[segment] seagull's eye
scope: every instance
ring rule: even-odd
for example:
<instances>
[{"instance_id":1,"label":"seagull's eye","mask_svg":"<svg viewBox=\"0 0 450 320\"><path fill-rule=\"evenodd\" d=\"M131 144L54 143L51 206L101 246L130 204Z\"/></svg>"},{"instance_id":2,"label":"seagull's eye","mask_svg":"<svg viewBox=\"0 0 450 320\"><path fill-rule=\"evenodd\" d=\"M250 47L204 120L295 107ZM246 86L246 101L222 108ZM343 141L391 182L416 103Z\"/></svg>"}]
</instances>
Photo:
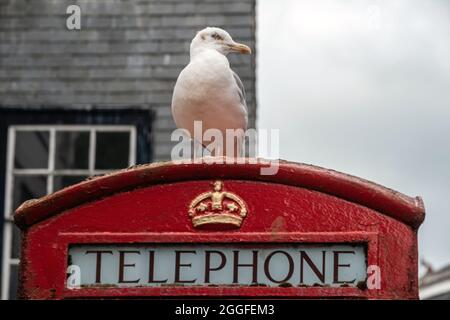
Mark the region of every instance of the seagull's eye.
<instances>
[{"instance_id":1,"label":"seagull's eye","mask_svg":"<svg viewBox=\"0 0 450 320\"><path fill-rule=\"evenodd\" d=\"M216 40L224 40L224 38L218 34L216 33L214 33L210 36Z\"/></svg>"}]
</instances>

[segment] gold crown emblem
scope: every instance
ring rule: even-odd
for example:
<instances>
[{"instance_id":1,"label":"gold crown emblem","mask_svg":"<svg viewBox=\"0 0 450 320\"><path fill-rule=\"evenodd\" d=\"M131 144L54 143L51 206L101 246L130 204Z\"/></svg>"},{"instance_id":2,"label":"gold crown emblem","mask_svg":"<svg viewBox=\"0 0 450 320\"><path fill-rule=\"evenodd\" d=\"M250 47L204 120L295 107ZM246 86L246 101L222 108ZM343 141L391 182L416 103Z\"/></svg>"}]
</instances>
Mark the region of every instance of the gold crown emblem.
<instances>
[{"instance_id":1,"label":"gold crown emblem","mask_svg":"<svg viewBox=\"0 0 450 320\"><path fill-rule=\"evenodd\" d=\"M196 197L189 205L189 215L192 221L194 227L204 229L224 230L227 229L239 228L247 214L247 209L245 203L240 197L233 193L225 191L222 191L223 185L222 181L215 181L213 185L213 191L203 193Z\"/></svg>"}]
</instances>

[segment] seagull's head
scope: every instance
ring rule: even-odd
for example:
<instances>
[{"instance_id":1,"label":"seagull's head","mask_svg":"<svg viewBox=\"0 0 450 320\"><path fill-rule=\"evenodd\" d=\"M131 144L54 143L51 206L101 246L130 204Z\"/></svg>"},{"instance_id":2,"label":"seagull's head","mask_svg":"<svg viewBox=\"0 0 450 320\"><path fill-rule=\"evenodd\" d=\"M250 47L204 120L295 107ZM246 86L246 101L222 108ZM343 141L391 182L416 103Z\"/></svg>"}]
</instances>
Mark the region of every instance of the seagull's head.
<instances>
[{"instance_id":1,"label":"seagull's head","mask_svg":"<svg viewBox=\"0 0 450 320\"><path fill-rule=\"evenodd\" d=\"M220 28L214 27L208 27L198 32L192 41L190 46L191 54L197 50L208 49L212 49L217 51L226 56L228 53L235 52L245 54L251 54L251 48L245 45L235 42L229 34L229 33L224 30Z\"/></svg>"}]
</instances>

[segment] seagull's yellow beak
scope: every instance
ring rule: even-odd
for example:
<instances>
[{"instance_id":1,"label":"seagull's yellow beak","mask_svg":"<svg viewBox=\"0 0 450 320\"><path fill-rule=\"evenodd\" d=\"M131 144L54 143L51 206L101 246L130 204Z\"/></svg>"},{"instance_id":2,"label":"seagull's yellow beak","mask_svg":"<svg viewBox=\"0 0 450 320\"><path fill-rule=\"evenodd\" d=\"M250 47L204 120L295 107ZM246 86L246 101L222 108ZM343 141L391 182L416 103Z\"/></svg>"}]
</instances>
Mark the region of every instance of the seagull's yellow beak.
<instances>
[{"instance_id":1,"label":"seagull's yellow beak","mask_svg":"<svg viewBox=\"0 0 450 320\"><path fill-rule=\"evenodd\" d=\"M234 43L230 45L230 49L231 51L240 53L245 54L250 54L252 53L251 48L246 45L238 43Z\"/></svg>"}]
</instances>

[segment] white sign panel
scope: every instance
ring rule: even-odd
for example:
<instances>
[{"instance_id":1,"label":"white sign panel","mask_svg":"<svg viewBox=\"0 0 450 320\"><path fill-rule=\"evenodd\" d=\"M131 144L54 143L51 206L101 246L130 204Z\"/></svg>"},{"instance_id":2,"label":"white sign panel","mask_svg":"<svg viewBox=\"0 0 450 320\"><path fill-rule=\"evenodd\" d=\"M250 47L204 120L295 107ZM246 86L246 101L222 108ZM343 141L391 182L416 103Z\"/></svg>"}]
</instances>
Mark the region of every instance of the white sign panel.
<instances>
[{"instance_id":1,"label":"white sign panel","mask_svg":"<svg viewBox=\"0 0 450 320\"><path fill-rule=\"evenodd\" d=\"M336 245L319 244L309 245L302 244L294 245L289 244L251 245L205 245L176 245L156 244L154 245L74 245L69 248L69 268L77 271L79 278L76 282L83 286L105 286L109 285L129 287L134 286L149 286L192 285L196 286L221 285L261 285L273 287L282 286L308 286L319 285L337 287L344 285L357 286L359 282L366 280L366 251L364 245L350 245L346 244Z\"/></svg>"}]
</instances>

